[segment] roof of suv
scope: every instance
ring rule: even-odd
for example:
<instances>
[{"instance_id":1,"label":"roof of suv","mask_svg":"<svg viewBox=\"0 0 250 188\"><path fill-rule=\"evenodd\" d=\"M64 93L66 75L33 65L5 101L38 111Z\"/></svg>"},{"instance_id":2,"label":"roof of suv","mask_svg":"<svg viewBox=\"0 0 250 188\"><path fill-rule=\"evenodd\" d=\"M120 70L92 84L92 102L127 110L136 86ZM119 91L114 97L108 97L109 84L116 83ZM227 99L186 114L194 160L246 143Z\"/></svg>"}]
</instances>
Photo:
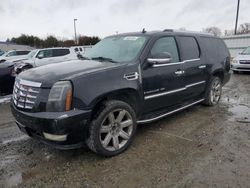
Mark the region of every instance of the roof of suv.
<instances>
[{"instance_id":1,"label":"roof of suv","mask_svg":"<svg viewBox=\"0 0 250 188\"><path fill-rule=\"evenodd\" d=\"M212 34L208 33L197 32L191 31L181 31L169 29L166 29L162 31L149 31L135 32L125 33L117 34L121 36L134 35L149 36L164 35L169 34L169 35L173 34L173 33L178 35L179 34L193 36L205 36L217 38ZM111 35L114 36L118 36L116 35Z\"/></svg>"}]
</instances>

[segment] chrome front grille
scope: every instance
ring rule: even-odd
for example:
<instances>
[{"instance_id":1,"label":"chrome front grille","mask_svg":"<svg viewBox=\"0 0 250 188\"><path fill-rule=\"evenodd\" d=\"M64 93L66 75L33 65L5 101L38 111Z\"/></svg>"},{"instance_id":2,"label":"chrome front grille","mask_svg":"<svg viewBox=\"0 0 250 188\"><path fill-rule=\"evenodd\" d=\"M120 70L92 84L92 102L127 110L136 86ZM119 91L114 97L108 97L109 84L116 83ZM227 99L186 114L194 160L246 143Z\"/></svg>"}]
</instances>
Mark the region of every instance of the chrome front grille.
<instances>
[{"instance_id":1,"label":"chrome front grille","mask_svg":"<svg viewBox=\"0 0 250 188\"><path fill-rule=\"evenodd\" d=\"M14 86L13 93L13 101L16 106L20 108L28 109L32 109L36 101L36 99L40 91L40 89L41 83L28 81L20 79L16 79Z\"/></svg>"},{"instance_id":2,"label":"chrome front grille","mask_svg":"<svg viewBox=\"0 0 250 188\"><path fill-rule=\"evenodd\" d=\"M250 60L240 60L240 62L239 60L240 64L246 64L250 65Z\"/></svg>"}]
</instances>

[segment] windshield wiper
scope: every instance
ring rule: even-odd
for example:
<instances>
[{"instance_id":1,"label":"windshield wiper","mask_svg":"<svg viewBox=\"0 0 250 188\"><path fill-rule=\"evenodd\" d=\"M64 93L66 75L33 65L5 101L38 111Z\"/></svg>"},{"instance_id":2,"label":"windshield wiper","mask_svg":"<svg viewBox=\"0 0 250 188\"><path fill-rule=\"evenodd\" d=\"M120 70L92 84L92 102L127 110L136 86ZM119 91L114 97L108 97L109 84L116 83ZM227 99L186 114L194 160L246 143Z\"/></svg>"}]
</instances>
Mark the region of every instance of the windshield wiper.
<instances>
[{"instance_id":1,"label":"windshield wiper","mask_svg":"<svg viewBox=\"0 0 250 188\"><path fill-rule=\"evenodd\" d=\"M113 60L113 59L105 57L99 56L100 57L96 57L90 58L93 60L106 61L113 63L117 63L118 62Z\"/></svg>"}]
</instances>

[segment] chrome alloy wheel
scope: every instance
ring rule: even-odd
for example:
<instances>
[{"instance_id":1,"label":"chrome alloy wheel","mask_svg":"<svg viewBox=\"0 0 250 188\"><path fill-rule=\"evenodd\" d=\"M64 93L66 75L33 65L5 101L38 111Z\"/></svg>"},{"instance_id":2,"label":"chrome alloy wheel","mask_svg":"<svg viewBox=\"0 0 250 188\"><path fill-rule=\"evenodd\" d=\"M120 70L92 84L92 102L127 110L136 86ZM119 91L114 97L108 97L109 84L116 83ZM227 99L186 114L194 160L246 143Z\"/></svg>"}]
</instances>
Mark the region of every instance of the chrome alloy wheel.
<instances>
[{"instance_id":1,"label":"chrome alloy wheel","mask_svg":"<svg viewBox=\"0 0 250 188\"><path fill-rule=\"evenodd\" d=\"M106 115L101 125L99 134L99 138L104 149L108 150L109 151L115 151L121 149L127 143L131 136L133 131L133 124L134 124L131 116L129 112L123 109L117 109L113 111Z\"/></svg>"},{"instance_id":2,"label":"chrome alloy wheel","mask_svg":"<svg viewBox=\"0 0 250 188\"><path fill-rule=\"evenodd\" d=\"M212 85L210 93L210 99L212 104L217 104L220 99L221 95L222 89L221 83L219 79L217 79L217 81L216 79Z\"/></svg>"}]
</instances>

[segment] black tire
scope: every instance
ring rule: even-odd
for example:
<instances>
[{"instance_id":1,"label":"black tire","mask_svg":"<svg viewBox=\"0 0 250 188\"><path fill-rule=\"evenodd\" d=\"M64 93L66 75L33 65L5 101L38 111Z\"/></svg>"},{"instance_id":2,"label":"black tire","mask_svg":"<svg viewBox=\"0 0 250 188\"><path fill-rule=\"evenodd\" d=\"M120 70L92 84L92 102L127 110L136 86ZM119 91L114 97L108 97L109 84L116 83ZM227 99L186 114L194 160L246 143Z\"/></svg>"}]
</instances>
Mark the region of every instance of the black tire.
<instances>
[{"instance_id":1,"label":"black tire","mask_svg":"<svg viewBox=\"0 0 250 188\"><path fill-rule=\"evenodd\" d=\"M126 103L122 101L116 100L111 100L105 102L100 110L90 124L89 129L89 135L86 141L88 147L94 152L100 155L109 157L117 155L121 153L127 149L131 143L135 135L137 125L136 122L136 116L135 112L131 106ZM119 122L120 126L110 122L110 114L112 114L113 120L118 122L118 120L121 112L125 113L124 118ZM121 142L122 147L121 148L119 143L118 145L118 149L108 145L115 145L114 140L118 140L118 143ZM123 137L119 133L124 130L126 134L127 133L128 138L123 140ZM100 133L104 127L108 127L108 132ZM130 122L128 127L120 128L127 122L124 121ZM128 134L125 130L127 128L128 128L129 132ZM114 127L121 130L113 130ZM105 140L110 140L105 142L110 144L104 144ZM107 126L103 124L108 121ZM106 138L112 136L111 140ZM127 116L130 117L126 121ZM102 139L103 134L107 134L103 137ZM111 149L115 149L112 152ZM117 115L114 113L118 113ZM102 141L100 140L105 139Z\"/></svg>"},{"instance_id":2,"label":"black tire","mask_svg":"<svg viewBox=\"0 0 250 188\"><path fill-rule=\"evenodd\" d=\"M207 86L205 93L205 99L203 103L203 104L208 106L212 106L216 105L219 101L221 97L222 91L222 82L220 78L218 77L213 76L210 80ZM218 91L217 91L218 90L214 91L215 88L214 87L217 82L219 85ZM214 94L214 92L218 93L217 94L216 100L213 100L212 94L213 96Z\"/></svg>"}]
</instances>

